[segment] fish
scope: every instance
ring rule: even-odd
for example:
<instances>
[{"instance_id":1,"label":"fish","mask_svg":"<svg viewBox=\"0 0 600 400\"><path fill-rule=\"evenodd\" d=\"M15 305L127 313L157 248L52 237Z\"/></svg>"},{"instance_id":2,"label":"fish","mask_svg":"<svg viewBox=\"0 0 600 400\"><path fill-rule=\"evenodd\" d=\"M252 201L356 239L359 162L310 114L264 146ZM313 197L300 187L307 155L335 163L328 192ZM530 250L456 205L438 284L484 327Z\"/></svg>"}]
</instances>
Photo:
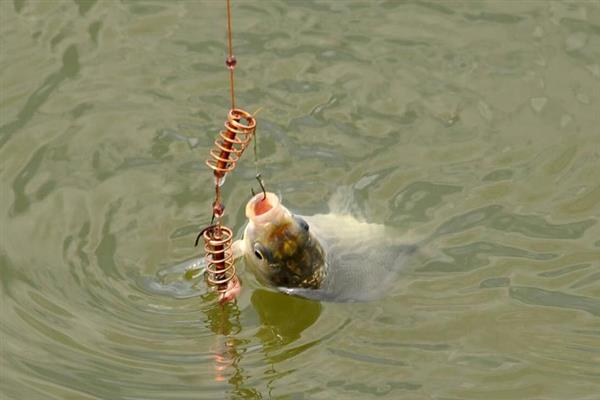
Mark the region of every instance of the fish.
<instances>
[{"instance_id":1,"label":"fish","mask_svg":"<svg viewBox=\"0 0 600 400\"><path fill-rule=\"evenodd\" d=\"M304 216L292 213L281 202L278 196L271 192L257 193L247 203L245 213L248 220L242 237L233 244L235 258L243 257L247 268L263 284L284 293L315 300L338 302L371 301L383 297L392 286L417 249L416 245L400 241L397 234L383 225L363 222L348 214L329 213Z\"/></svg>"}]
</instances>

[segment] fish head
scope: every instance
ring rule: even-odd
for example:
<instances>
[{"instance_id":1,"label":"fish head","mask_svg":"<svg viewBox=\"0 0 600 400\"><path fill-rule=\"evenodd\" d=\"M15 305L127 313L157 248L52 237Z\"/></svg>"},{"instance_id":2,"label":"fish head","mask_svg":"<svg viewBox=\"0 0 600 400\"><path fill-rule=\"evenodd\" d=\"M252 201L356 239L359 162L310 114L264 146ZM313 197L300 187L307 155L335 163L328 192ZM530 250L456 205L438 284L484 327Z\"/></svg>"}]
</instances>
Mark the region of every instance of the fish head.
<instances>
[{"instance_id":1,"label":"fish head","mask_svg":"<svg viewBox=\"0 0 600 400\"><path fill-rule=\"evenodd\" d=\"M263 284L278 287L290 287L319 288L325 275L325 256L322 246L310 230L308 223L302 218L293 214L283 205L275 194L267 192L257 194L249 200L246 206L246 214L248 221L243 238L243 251L247 266Z\"/></svg>"}]
</instances>

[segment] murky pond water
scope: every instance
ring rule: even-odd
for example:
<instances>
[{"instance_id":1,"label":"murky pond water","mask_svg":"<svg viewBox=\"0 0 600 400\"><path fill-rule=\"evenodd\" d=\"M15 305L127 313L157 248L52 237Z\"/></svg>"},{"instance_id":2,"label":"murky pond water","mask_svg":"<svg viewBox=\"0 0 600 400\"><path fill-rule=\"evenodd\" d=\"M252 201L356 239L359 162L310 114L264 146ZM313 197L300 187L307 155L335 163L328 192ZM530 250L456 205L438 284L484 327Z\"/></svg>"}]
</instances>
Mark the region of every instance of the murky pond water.
<instances>
[{"instance_id":1,"label":"murky pond water","mask_svg":"<svg viewBox=\"0 0 600 400\"><path fill-rule=\"evenodd\" d=\"M153 294L142 283L166 267L199 254L192 244L198 229L209 221L213 181L203 162L229 107L225 66L225 9L222 1L82 1L1 0L0 25L0 217L1 339L0 392L2 399L214 399L218 398L363 399L596 399L600 388L600 1L380 1L232 1L239 105L258 114L258 165L270 189L281 194L288 208L306 215L327 211L329 200L343 188L351 211L370 222L387 224L408 237L431 238L411 267L415 270L380 301L353 304L319 303L278 294L256 285L240 263L245 288L237 303L222 308L198 286L187 296ZM255 169L249 152L224 187L229 225L240 231Z\"/></svg>"}]
</instances>

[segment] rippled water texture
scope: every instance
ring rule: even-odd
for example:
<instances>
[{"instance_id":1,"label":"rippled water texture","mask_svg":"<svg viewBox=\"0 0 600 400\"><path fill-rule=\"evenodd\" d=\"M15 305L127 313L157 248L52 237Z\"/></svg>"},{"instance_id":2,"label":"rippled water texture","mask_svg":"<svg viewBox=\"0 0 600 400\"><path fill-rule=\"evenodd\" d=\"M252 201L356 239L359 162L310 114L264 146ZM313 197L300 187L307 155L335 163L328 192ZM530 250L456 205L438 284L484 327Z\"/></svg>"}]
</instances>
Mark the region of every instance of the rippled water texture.
<instances>
[{"instance_id":1,"label":"rippled water texture","mask_svg":"<svg viewBox=\"0 0 600 400\"><path fill-rule=\"evenodd\" d=\"M166 267L199 254L192 246L197 230L210 220L212 178L202 163L229 109L225 67L225 9L222 1L102 1L0 0L0 155L1 399L180 399L261 398L312 399L598 399L600 377L600 1L232 1L239 105L252 112L258 109L259 167L270 189L281 194L288 208L306 215L327 211L330 199L343 187L349 209L373 223L385 223L408 237L429 239L406 277L381 301L353 304L318 303L278 294L257 286L241 268L245 289L237 303L221 308L201 290L171 276L177 290L162 295L148 290L143 279L154 279ZM255 169L251 150L225 185L227 223L238 231L244 224L243 207L250 194Z\"/></svg>"}]
</instances>

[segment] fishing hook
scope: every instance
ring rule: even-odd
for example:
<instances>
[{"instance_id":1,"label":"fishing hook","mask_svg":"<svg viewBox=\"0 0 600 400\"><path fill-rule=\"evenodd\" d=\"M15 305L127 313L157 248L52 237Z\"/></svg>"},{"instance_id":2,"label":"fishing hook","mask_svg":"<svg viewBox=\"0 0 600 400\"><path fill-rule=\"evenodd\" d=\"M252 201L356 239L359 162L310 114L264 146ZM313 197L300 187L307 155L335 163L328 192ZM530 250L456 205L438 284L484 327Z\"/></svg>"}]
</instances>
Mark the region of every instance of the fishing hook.
<instances>
[{"instance_id":1,"label":"fishing hook","mask_svg":"<svg viewBox=\"0 0 600 400\"><path fill-rule=\"evenodd\" d=\"M263 192L263 200L265 200L267 196L266 194L266 190L260 173L259 172L256 176L257 181L258 181L261 188Z\"/></svg>"}]
</instances>

